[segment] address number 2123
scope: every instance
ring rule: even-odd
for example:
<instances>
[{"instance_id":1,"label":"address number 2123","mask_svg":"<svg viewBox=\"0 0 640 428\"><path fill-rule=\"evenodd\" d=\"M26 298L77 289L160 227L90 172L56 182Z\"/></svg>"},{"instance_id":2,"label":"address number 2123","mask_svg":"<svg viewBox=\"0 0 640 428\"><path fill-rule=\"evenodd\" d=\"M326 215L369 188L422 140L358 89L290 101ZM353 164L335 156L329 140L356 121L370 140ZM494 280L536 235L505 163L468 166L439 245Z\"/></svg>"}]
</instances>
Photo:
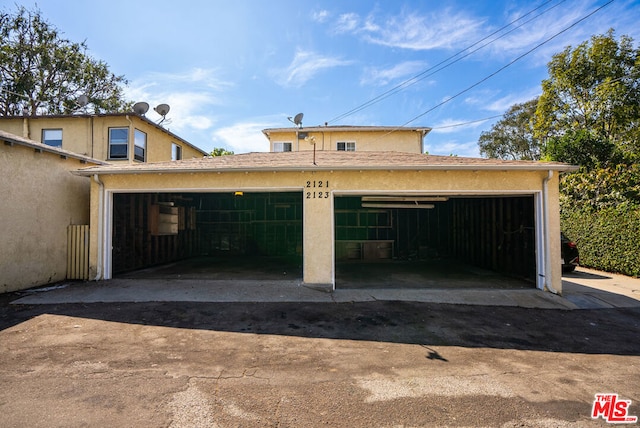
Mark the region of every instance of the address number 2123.
<instances>
[{"instance_id":1,"label":"address number 2123","mask_svg":"<svg viewBox=\"0 0 640 428\"><path fill-rule=\"evenodd\" d=\"M306 191L306 199L314 199L329 198L329 191L317 190L315 189L329 188L329 181L320 180L316 180L310 181L308 180L305 187L308 189L314 189L314 191Z\"/></svg>"}]
</instances>

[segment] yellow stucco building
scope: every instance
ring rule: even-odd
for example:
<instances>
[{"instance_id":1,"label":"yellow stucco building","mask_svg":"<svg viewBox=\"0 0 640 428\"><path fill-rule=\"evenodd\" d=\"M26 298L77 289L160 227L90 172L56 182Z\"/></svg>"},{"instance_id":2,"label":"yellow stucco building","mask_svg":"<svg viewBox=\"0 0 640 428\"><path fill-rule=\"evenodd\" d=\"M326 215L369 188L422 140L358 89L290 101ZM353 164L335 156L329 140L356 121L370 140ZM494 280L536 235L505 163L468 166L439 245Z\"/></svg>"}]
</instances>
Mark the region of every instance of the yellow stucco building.
<instances>
[{"instance_id":1,"label":"yellow stucco building","mask_svg":"<svg viewBox=\"0 0 640 428\"><path fill-rule=\"evenodd\" d=\"M102 163L91 158L0 131L0 220L0 292L8 292L60 281L67 279L67 236L70 225L88 225L90 214L89 198L90 184L85 178L76 176L71 172L83 167Z\"/></svg>"},{"instance_id":2,"label":"yellow stucco building","mask_svg":"<svg viewBox=\"0 0 640 428\"><path fill-rule=\"evenodd\" d=\"M24 116L0 117L0 129L12 134L50 146L96 159L113 163L157 162L161 161L187 159L207 155L207 153L141 115L132 113L90 115L86 114L50 116Z\"/></svg>"},{"instance_id":3,"label":"yellow stucco building","mask_svg":"<svg viewBox=\"0 0 640 428\"><path fill-rule=\"evenodd\" d=\"M71 172L88 165L113 164L125 165L203 157L205 152L138 114L123 114L46 116L0 117L0 217L2 221L0 228L0 292L14 291L69 279L88 279L88 234L84 245L84 235L88 229L90 214L90 181Z\"/></svg>"},{"instance_id":4,"label":"yellow stucco building","mask_svg":"<svg viewBox=\"0 0 640 428\"><path fill-rule=\"evenodd\" d=\"M334 126L275 128L263 130L269 152L212 157L140 115L134 113L98 116L0 118L0 129L5 129L1 154L3 200L12 202L3 208L3 261L0 273L2 292L78 277L70 272L74 263L81 266L81 279L104 280L124 273L183 260L194 260L205 264L222 256L225 260L292 259L299 263L301 284L329 291L340 287L340 272L346 266L410 266L402 263L442 263L446 260L527 280L532 287L562 293L561 275L558 176L572 167L567 164L425 155L423 141L430 128ZM69 233L79 226L88 234L82 243ZM34 274L28 277L19 275L29 268Z\"/></svg>"},{"instance_id":5,"label":"yellow stucco building","mask_svg":"<svg viewBox=\"0 0 640 428\"><path fill-rule=\"evenodd\" d=\"M319 126L317 127L293 128L270 128L262 131L269 141L271 152L297 151L315 150L320 151L393 151L411 153L424 153L424 137L430 132L431 128L416 128L372 126Z\"/></svg>"},{"instance_id":6,"label":"yellow stucco building","mask_svg":"<svg viewBox=\"0 0 640 428\"><path fill-rule=\"evenodd\" d=\"M193 257L299 257L303 285L330 291L341 285L335 279L342 263L392 263L403 260L424 260L430 257L453 258L460 262L529 279L531 286L561 293L560 231L558 193L558 174L572 168L566 164L422 155L422 141L429 128L334 127L296 128L265 129L271 152L200 158L174 162L98 165L75 172L91 180L91 231L90 266L92 279L107 279L124 272Z\"/></svg>"}]
</instances>

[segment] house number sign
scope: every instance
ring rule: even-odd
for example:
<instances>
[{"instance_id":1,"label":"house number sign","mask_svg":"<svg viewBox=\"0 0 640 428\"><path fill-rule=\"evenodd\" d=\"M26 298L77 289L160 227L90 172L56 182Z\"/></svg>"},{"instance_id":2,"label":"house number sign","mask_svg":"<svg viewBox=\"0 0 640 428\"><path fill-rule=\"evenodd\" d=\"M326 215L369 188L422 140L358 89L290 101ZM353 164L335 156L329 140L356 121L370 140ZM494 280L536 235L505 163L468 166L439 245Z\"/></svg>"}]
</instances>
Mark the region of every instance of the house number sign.
<instances>
[{"instance_id":1,"label":"house number sign","mask_svg":"<svg viewBox=\"0 0 640 428\"><path fill-rule=\"evenodd\" d=\"M329 188L329 180L308 180L305 182L306 194L306 199L325 199L329 198L329 190L323 190Z\"/></svg>"}]
</instances>

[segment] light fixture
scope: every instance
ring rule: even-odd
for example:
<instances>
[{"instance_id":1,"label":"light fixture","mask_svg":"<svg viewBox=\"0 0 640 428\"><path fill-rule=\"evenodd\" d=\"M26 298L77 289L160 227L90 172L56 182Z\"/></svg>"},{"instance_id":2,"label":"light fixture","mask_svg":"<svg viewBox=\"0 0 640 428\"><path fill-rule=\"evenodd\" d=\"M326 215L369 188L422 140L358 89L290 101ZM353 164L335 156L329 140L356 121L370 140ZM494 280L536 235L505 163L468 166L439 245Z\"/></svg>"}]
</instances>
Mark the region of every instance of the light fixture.
<instances>
[{"instance_id":1,"label":"light fixture","mask_svg":"<svg viewBox=\"0 0 640 428\"><path fill-rule=\"evenodd\" d=\"M243 196L243 192L241 191L235 191L234 194L234 196Z\"/></svg>"},{"instance_id":2,"label":"light fixture","mask_svg":"<svg viewBox=\"0 0 640 428\"><path fill-rule=\"evenodd\" d=\"M448 201L449 197L443 197L435 196L437 197L423 196L364 196L360 198L362 202L444 202Z\"/></svg>"},{"instance_id":3,"label":"light fixture","mask_svg":"<svg viewBox=\"0 0 640 428\"><path fill-rule=\"evenodd\" d=\"M405 203L362 203L362 208L406 208L431 209L435 208L435 204L419 204L416 202L415 204Z\"/></svg>"}]
</instances>

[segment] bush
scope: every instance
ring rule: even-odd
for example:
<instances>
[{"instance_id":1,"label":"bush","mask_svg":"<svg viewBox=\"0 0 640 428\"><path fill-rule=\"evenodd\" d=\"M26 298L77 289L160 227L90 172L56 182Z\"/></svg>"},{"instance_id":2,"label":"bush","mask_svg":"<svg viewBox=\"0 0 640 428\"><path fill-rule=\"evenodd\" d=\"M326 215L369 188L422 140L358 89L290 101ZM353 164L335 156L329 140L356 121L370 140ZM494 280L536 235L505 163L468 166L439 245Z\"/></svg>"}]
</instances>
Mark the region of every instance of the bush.
<instances>
[{"instance_id":1,"label":"bush","mask_svg":"<svg viewBox=\"0 0 640 428\"><path fill-rule=\"evenodd\" d=\"M561 220L562 228L566 235L577 243L580 253L580 259L581 265L609 272L614 272L632 276L640 277L640 254L637 243L640 242L640 205L631 203L623 203L619 205L596 210L589 207L581 207L575 208L564 206L561 212Z\"/></svg>"}]
</instances>

